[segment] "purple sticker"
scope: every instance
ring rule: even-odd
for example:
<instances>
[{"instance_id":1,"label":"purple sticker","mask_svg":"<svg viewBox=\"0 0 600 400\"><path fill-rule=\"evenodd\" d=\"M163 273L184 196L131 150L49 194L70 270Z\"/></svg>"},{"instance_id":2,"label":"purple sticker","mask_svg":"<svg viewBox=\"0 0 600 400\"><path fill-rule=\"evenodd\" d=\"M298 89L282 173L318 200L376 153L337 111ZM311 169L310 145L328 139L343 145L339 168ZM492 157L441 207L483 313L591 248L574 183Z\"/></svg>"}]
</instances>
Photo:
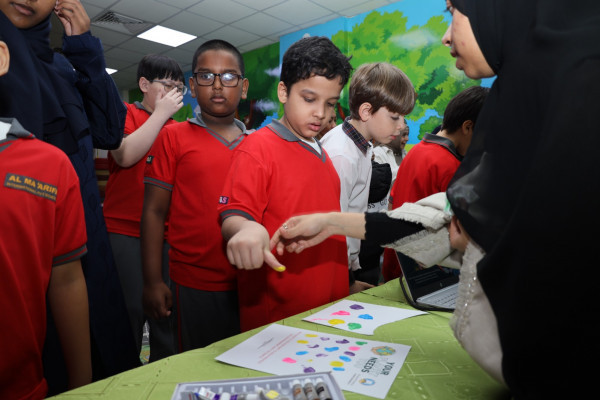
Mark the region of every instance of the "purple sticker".
<instances>
[{"instance_id":1,"label":"purple sticker","mask_svg":"<svg viewBox=\"0 0 600 400\"><path fill-rule=\"evenodd\" d=\"M311 367L305 367L304 369L304 373L314 373L315 371L315 369Z\"/></svg>"},{"instance_id":2,"label":"purple sticker","mask_svg":"<svg viewBox=\"0 0 600 400\"><path fill-rule=\"evenodd\" d=\"M320 345L316 344L314 345L310 346L312 345L307 345L308 348L318 348L319 346Z\"/></svg>"},{"instance_id":3,"label":"purple sticker","mask_svg":"<svg viewBox=\"0 0 600 400\"><path fill-rule=\"evenodd\" d=\"M315 355L317 356L315 357L327 357L327 354L319 353Z\"/></svg>"},{"instance_id":4,"label":"purple sticker","mask_svg":"<svg viewBox=\"0 0 600 400\"><path fill-rule=\"evenodd\" d=\"M328 337L321 337L320 339L323 341L327 341L331 339Z\"/></svg>"},{"instance_id":5,"label":"purple sticker","mask_svg":"<svg viewBox=\"0 0 600 400\"><path fill-rule=\"evenodd\" d=\"M346 344L350 342L349 341L345 339L340 340L336 341L336 343L342 344Z\"/></svg>"},{"instance_id":6,"label":"purple sticker","mask_svg":"<svg viewBox=\"0 0 600 400\"><path fill-rule=\"evenodd\" d=\"M355 353L354 353L350 351L346 351L343 353L349 356L355 356Z\"/></svg>"},{"instance_id":7,"label":"purple sticker","mask_svg":"<svg viewBox=\"0 0 600 400\"><path fill-rule=\"evenodd\" d=\"M349 307L352 309L357 310L364 309L364 307L358 304L354 304Z\"/></svg>"}]
</instances>

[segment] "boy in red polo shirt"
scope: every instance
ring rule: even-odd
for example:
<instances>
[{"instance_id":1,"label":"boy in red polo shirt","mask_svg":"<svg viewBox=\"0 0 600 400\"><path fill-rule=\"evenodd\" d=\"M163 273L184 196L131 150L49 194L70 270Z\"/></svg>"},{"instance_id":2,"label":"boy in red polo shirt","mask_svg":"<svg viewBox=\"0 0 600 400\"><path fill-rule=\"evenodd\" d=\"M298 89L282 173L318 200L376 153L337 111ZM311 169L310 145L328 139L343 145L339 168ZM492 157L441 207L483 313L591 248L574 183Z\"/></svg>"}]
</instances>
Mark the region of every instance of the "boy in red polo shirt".
<instances>
[{"instance_id":1,"label":"boy in red polo shirt","mask_svg":"<svg viewBox=\"0 0 600 400\"><path fill-rule=\"evenodd\" d=\"M52 313L60 340L69 378L69 388L74 388L91 382L92 375L87 290L80 259L87 251L83 208L77 175L68 158L60 149L37 139L12 118L0 118L0 206L2 210L0 258L0 276L2 276L0 292L0 306L3 322L0 326L0 399L41 399L46 397L48 386L44 376L42 361L42 352L46 335L46 310L48 305ZM0 76L7 72L9 63L8 48L0 32ZM10 99L0 86L0 117L6 117L4 103Z\"/></svg>"},{"instance_id":2,"label":"boy in red polo shirt","mask_svg":"<svg viewBox=\"0 0 600 400\"><path fill-rule=\"evenodd\" d=\"M239 333L239 317L235 270L226 258L216 205L230 162L232 152L246 136L246 126L234 117L240 100L246 98L249 82L244 77L244 62L241 54L234 46L224 40L210 40L197 49L192 62L193 73L189 81L192 97L196 98L201 111L192 120L163 127L148 156L144 179L145 187L144 207L142 217L142 254L144 274L144 306L148 316L158 320L175 313L179 330L179 350L184 351L205 346L213 342ZM161 268L163 229L169 214L169 262L173 291L162 281Z\"/></svg>"},{"instance_id":3,"label":"boy in red polo shirt","mask_svg":"<svg viewBox=\"0 0 600 400\"><path fill-rule=\"evenodd\" d=\"M184 75L176 61L166 56L151 54L142 58L138 65L137 77L139 87L143 94L143 101L128 104L123 139L119 148L109 152L108 157L110 175L107 184L103 211L119 277L134 337L137 355L141 351L143 328L145 320L142 303L143 283L140 238L140 225L144 194L143 180L146 157L160 130L163 126L175 123L172 117L183 105L182 101L187 89L183 83ZM173 328L175 322L168 319L157 321L149 318L150 348L150 361L155 361L176 353L176 340ZM164 282L169 282L168 259L168 245L164 239L162 270Z\"/></svg>"},{"instance_id":4,"label":"boy in red polo shirt","mask_svg":"<svg viewBox=\"0 0 600 400\"><path fill-rule=\"evenodd\" d=\"M315 138L329 119L352 69L347 57L326 37L307 37L293 44L286 52L283 58L278 96L284 107L282 118L251 134L234 153L231 167L219 200L223 235L227 241L227 254L230 262L238 267L238 287L242 330L245 331L338 299L348 295L348 269L345 237L334 237L300 254L285 254L281 259L286 268L277 264L269 247L269 238L286 219L296 214L340 210L340 181L331 160ZM280 271L262 266L264 262Z\"/></svg>"},{"instance_id":5,"label":"boy in red polo shirt","mask_svg":"<svg viewBox=\"0 0 600 400\"><path fill-rule=\"evenodd\" d=\"M390 200L389 209L396 209L406 202L412 203L439 192L445 192L471 142L472 133L480 110L490 89L478 86L472 86L462 91L450 100L445 110L441 130L436 134L426 133L422 141L413 147L407 154L400 165L395 181L390 192ZM384 253L384 261L382 265L382 274L385 281L398 278L401 274L395 251L385 248ZM406 257L404 262L410 263L414 262Z\"/></svg>"}]
</instances>

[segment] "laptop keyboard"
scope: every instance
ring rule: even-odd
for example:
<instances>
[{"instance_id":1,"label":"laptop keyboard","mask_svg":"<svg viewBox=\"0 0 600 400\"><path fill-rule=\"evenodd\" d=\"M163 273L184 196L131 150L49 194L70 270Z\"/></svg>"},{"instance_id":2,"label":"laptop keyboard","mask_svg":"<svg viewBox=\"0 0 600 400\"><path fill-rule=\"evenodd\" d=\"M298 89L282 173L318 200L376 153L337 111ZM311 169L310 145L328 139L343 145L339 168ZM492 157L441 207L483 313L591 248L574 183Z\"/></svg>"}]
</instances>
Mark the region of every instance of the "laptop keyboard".
<instances>
[{"instance_id":1,"label":"laptop keyboard","mask_svg":"<svg viewBox=\"0 0 600 400\"><path fill-rule=\"evenodd\" d=\"M417 301L423 304L432 305L445 308L455 308L455 304L458 293L457 288L458 284L454 284L438 291L422 297Z\"/></svg>"}]
</instances>

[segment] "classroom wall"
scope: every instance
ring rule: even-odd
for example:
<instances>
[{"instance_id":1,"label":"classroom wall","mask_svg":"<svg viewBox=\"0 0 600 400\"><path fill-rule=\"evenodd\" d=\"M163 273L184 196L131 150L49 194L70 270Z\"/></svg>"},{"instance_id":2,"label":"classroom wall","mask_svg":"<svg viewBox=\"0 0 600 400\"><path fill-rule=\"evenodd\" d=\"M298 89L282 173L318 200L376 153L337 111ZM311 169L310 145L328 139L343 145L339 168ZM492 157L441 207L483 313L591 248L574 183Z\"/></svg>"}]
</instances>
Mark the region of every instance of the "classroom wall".
<instances>
[{"instance_id":1,"label":"classroom wall","mask_svg":"<svg viewBox=\"0 0 600 400\"><path fill-rule=\"evenodd\" d=\"M442 45L441 38L448 27L451 18L438 0L404 0L349 18L340 18L282 36L279 43L263 47L243 54L247 77L250 83L248 98L240 103L238 117L252 128L259 128L280 117L283 110L277 99L276 89L279 79L280 64L284 53L291 44L305 36L327 36L347 55L352 56L351 63L355 69L363 63L383 61L392 63L404 71L413 83L418 96L415 108L407 118L410 131L408 146L417 143L425 132L430 132L441 123L444 109L451 98L466 87L475 85L490 86L494 79L473 80L466 77L462 71L457 70L448 48ZM197 103L189 94L184 97L185 105L175 117L178 121L193 116ZM347 86L342 93L338 109L338 122L342 121L341 116L349 115ZM137 98L133 90L130 94L131 102ZM186 82L192 71L185 72Z\"/></svg>"}]
</instances>

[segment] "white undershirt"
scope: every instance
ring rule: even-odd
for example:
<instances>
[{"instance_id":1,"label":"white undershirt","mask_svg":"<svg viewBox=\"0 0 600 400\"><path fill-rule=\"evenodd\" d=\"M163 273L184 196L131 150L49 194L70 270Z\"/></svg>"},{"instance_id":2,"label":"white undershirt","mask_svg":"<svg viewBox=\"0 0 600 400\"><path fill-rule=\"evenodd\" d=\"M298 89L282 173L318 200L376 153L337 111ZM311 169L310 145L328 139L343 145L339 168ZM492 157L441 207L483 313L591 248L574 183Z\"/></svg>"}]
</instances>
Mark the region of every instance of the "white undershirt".
<instances>
[{"instance_id":1,"label":"white undershirt","mask_svg":"<svg viewBox=\"0 0 600 400\"><path fill-rule=\"evenodd\" d=\"M11 127L11 124L0 121L0 140L4 140L7 136L7 134Z\"/></svg>"}]
</instances>

